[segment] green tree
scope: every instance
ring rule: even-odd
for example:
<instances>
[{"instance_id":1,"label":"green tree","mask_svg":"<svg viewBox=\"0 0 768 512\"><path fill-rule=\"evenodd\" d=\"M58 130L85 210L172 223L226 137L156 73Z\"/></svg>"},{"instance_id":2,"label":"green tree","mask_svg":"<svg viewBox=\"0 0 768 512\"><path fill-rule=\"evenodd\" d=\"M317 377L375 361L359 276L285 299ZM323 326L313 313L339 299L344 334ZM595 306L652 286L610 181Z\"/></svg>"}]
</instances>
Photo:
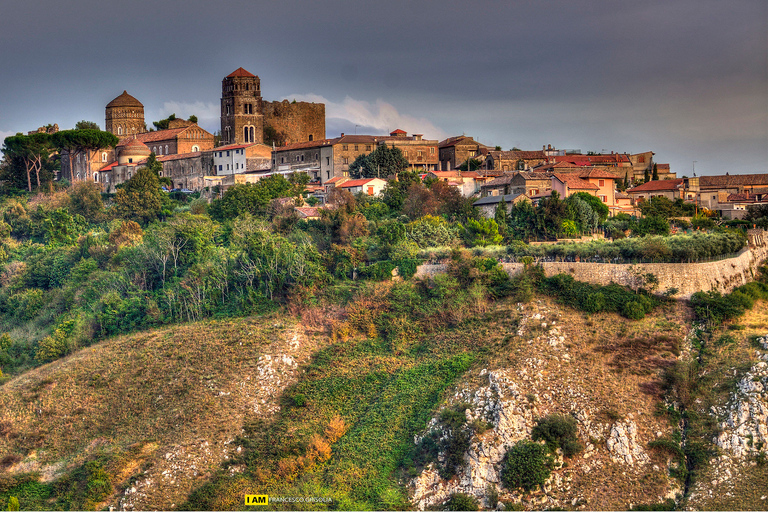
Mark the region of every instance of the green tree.
<instances>
[{"instance_id":1,"label":"green tree","mask_svg":"<svg viewBox=\"0 0 768 512\"><path fill-rule=\"evenodd\" d=\"M140 168L117 192L114 201L113 211L116 217L132 220L144 225L158 218L162 207L163 192L161 191L157 174L148 168Z\"/></svg>"},{"instance_id":2,"label":"green tree","mask_svg":"<svg viewBox=\"0 0 768 512\"><path fill-rule=\"evenodd\" d=\"M36 185L39 189L42 183L41 172L46 168L52 153L51 136L45 133L34 133L30 135L19 134L5 138L2 150L8 163L10 174L18 176L26 176L27 191L32 191L32 174L36 176Z\"/></svg>"},{"instance_id":3,"label":"green tree","mask_svg":"<svg viewBox=\"0 0 768 512\"><path fill-rule=\"evenodd\" d=\"M466 224L464 235L465 242L470 246L480 246L497 245L502 242L503 238L500 234L498 225L495 220L491 219L480 218L479 220L469 219Z\"/></svg>"},{"instance_id":4,"label":"green tree","mask_svg":"<svg viewBox=\"0 0 768 512\"><path fill-rule=\"evenodd\" d=\"M82 120L77 122L75 126L75 130L86 130L84 129L93 130L100 130L99 126L96 122L90 121Z\"/></svg>"},{"instance_id":5,"label":"green tree","mask_svg":"<svg viewBox=\"0 0 768 512\"><path fill-rule=\"evenodd\" d=\"M547 448L543 445L526 440L522 440L510 449L504 457L501 478L505 486L510 489L516 489L521 488L526 491L530 491L545 484L551 473L552 460L547 453Z\"/></svg>"},{"instance_id":6,"label":"green tree","mask_svg":"<svg viewBox=\"0 0 768 512\"><path fill-rule=\"evenodd\" d=\"M101 194L101 187L96 183L88 181L75 184L69 189L70 203L70 212L74 215L82 215L88 222L99 222L103 220L104 213L105 209Z\"/></svg>"},{"instance_id":7,"label":"green tree","mask_svg":"<svg viewBox=\"0 0 768 512\"><path fill-rule=\"evenodd\" d=\"M610 212L608 206L598 197L586 192L578 192L567 199L572 200L579 199L586 202L595 211L599 218L599 222L601 223L605 222L608 217Z\"/></svg>"},{"instance_id":8,"label":"green tree","mask_svg":"<svg viewBox=\"0 0 768 512\"><path fill-rule=\"evenodd\" d=\"M381 144L372 152L366 155L359 155L349 167L350 177L357 179L362 178L385 178L391 175L396 175L406 170L408 166L408 161L403 155L401 149L394 147L389 147L385 144Z\"/></svg>"},{"instance_id":9,"label":"green tree","mask_svg":"<svg viewBox=\"0 0 768 512\"><path fill-rule=\"evenodd\" d=\"M468 159L468 160L459 165L458 169L463 172L471 171L475 171L481 167L481 162L477 159Z\"/></svg>"},{"instance_id":10,"label":"green tree","mask_svg":"<svg viewBox=\"0 0 768 512\"><path fill-rule=\"evenodd\" d=\"M155 128L159 131L168 129L170 122L171 121L176 119L176 117L175 113L172 113L168 118L162 119L159 121L153 121L153 124Z\"/></svg>"},{"instance_id":11,"label":"green tree","mask_svg":"<svg viewBox=\"0 0 768 512\"><path fill-rule=\"evenodd\" d=\"M91 152L110 147L114 147L118 144L119 140L115 135L109 132L91 129L76 129L60 131L51 136L53 145L61 151L62 155L66 153L67 161L69 165L70 174L72 173L74 156L79 153L85 154L86 161L90 161Z\"/></svg>"},{"instance_id":12,"label":"green tree","mask_svg":"<svg viewBox=\"0 0 768 512\"><path fill-rule=\"evenodd\" d=\"M189 121L194 123L198 123L198 119L196 115L190 115L190 117L188 119Z\"/></svg>"},{"instance_id":13,"label":"green tree","mask_svg":"<svg viewBox=\"0 0 768 512\"><path fill-rule=\"evenodd\" d=\"M657 164L654 163L653 166L652 178L651 179L655 181L659 180L659 177L657 168Z\"/></svg>"}]
</instances>

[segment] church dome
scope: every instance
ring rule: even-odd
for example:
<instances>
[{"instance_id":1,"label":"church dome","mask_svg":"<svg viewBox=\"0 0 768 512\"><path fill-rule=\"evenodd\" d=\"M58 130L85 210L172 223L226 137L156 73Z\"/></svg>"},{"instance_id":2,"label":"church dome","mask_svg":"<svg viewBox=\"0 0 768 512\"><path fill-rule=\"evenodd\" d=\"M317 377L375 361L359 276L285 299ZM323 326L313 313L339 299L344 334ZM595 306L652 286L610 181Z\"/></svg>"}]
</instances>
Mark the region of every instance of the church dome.
<instances>
[{"instance_id":1,"label":"church dome","mask_svg":"<svg viewBox=\"0 0 768 512\"><path fill-rule=\"evenodd\" d=\"M107 106L107 108L114 107L142 107L143 109L143 104L135 98L127 93L125 90L121 95L112 100Z\"/></svg>"},{"instance_id":2,"label":"church dome","mask_svg":"<svg viewBox=\"0 0 768 512\"><path fill-rule=\"evenodd\" d=\"M150 148L136 138L132 138L127 144L119 145L119 152L118 163L121 165L132 163L137 163L141 160L146 159L151 153Z\"/></svg>"}]
</instances>

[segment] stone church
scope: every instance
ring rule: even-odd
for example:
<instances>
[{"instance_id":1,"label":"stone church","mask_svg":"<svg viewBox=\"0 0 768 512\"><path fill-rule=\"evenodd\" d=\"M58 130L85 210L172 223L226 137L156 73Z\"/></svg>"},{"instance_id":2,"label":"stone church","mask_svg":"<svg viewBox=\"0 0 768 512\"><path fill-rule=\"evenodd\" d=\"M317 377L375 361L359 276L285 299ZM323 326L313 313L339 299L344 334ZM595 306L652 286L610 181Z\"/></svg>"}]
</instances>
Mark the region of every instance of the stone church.
<instances>
[{"instance_id":1,"label":"stone church","mask_svg":"<svg viewBox=\"0 0 768 512\"><path fill-rule=\"evenodd\" d=\"M325 139L325 105L321 103L279 101L271 102L262 101L259 77L240 67L222 80L221 115L221 144L236 144L263 143L278 146Z\"/></svg>"}]
</instances>

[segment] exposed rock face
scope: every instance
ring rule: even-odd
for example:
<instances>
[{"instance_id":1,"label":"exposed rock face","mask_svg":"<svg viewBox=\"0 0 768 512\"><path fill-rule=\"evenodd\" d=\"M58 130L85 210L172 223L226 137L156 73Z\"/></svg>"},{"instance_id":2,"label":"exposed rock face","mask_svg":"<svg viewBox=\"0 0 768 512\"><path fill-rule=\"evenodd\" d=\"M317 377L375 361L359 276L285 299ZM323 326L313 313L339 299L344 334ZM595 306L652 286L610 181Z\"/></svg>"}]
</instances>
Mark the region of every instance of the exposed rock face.
<instances>
[{"instance_id":1,"label":"exposed rock face","mask_svg":"<svg viewBox=\"0 0 768 512\"><path fill-rule=\"evenodd\" d=\"M679 492L679 484L669 479L664 465L649 464L650 458L644 449L645 444L656 437L660 428L644 411L630 412L625 417L605 420L601 412L605 406L589 379L585 379L579 356L574 353L568 327L561 327L551 312L538 308L533 312L524 313L514 330L523 356L513 367L480 370L479 375L469 377L475 384L462 386L448 401L448 405L467 404L466 421L471 425L483 422L491 428L472 437L469 448L464 452L463 465L450 480L441 479L438 466L445 460L443 453L411 481L412 504L420 510L444 503L454 493L464 493L475 496L483 507L492 507L491 496L495 494L506 503L521 503L528 508L566 507L570 509L595 507L585 499L585 482L601 481L606 475L617 471L627 485L645 475L660 483L654 490L654 496L635 496L636 503L642 499L660 501ZM569 414L576 419L579 439L585 450L564 462L558 450L553 473L541 490L529 494L504 488L502 481L503 460L507 450L523 439L529 439L538 419L554 413ZM437 432L444 438L448 433L440 423L438 416L431 421L424 433ZM632 499L627 494L625 506Z\"/></svg>"},{"instance_id":2,"label":"exposed rock face","mask_svg":"<svg viewBox=\"0 0 768 512\"><path fill-rule=\"evenodd\" d=\"M720 424L721 432L715 440L718 447L737 458L741 458L761 452L766 453L768 449L768 362L768 354L758 350L758 356L761 360L752 367L737 384L737 390L724 410L714 411L725 420ZM768 335L758 340L764 350L768 350Z\"/></svg>"},{"instance_id":3,"label":"exposed rock face","mask_svg":"<svg viewBox=\"0 0 768 512\"><path fill-rule=\"evenodd\" d=\"M648 462L649 458L642 448L638 443L637 436L637 425L632 421L624 423L618 422L611 427L610 435L607 441L607 446L612 458L615 462L624 463L631 465L636 464L642 465Z\"/></svg>"}]
</instances>

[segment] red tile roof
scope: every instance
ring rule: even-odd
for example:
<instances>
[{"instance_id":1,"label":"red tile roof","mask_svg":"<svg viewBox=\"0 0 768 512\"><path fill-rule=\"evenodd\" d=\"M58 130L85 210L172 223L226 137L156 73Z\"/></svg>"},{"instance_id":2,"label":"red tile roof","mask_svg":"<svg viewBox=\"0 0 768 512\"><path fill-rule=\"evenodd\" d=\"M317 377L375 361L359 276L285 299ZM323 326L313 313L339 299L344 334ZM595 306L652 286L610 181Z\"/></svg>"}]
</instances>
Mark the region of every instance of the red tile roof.
<instances>
[{"instance_id":1,"label":"red tile roof","mask_svg":"<svg viewBox=\"0 0 768 512\"><path fill-rule=\"evenodd\" d=\"M378 178L370 178L368 179L359 179L347 181L338 186L341 188L350 188L354 187L363 186L368 183L377 179Z\"/></svg>"},{"instance_id":2,"label":"red tile roof","mask_svg":"<svg viewBox=\"0 0 768 512\"><path fill-rule=\"evenodd\" d=\"M125 91L120 95L107 104L107 107L131 107L129 106L142 107L143 109L143 104Z\"/></svg>"},{"instance_id":3,"label":"red tile roof","mask_svg":"<svg viewBox=\"0 0 768 512\"><path fill-rule=\"evenodd\" d=\"M627 191L629 193L640 192L665 191L675 191L683 183L683 179L662 180L653 180L632 188Z\"/></svg>"},{"instance_id":4,"label":"red tile roof","mask_svg":"<svg viewBox=\"0 0 768 512\"><path fill-rule=\"evenodd\" d=\"M587 166L611 164L621 164L619 163L631 164L631 162L628 155L615 153L608 155L603 154L599 155L570 155L554 156L555 162L568 162L576 165Z\"/></svg>"},{"instance_id":5,"label":"red tile roof","mask_svg":"<svg viewBox=\"0 0 768 512\"><path fill-rule=\"evenodd\" d=\"M576 173L555 173L553 176L568 187L568 189L575 190L599 190L598 186L580 178Z\"/></svg>"},{"instance_id":6,"label":"red tile roof","mask_svg":"<svg viewBox=\"0 0 768 512\"><path fill-rule=\"evenodd\" d=\"M256 144L231 144L229 145L216 147L212 149L207 151L222 151L238 149L246 148Z\"/></svg>"},{"instance_id":7,"label":"red tile roof","mask_svg":"<svg viewBox=\"0 0 768 512\"><path fill-rule=\"evenodd\" d=\"M400 129L393 130L395 131L390 132L390 135L394 135L392 136L399 134L407 134L407 132Z\"/></svg>"},{"instance_id":8,"label":"red tile roof","mask_svg":"<svg viewBox=\"0 0 768 512\"><path fill-rule=\"evenodd\" d=\"M314 141L310 141L291 144L284 146L274 148L274 152L288 151L302 149L308 149L318 147L327 146L333 144L340 139L338 138L334 139L325 139Z\"/></svg>"},{"instance_id":9,"label":"red tile roof","mask_svg":"<svg viewBox=\"0 0 768 512\"><path fill-rule=\"evenodd\" d=\"M122 138L118 144L118 146L124 146L129 144L134 138L145 144L155 142L175 139L179 134L189 127L180 128L148 132L137 134Z\"/></svg>"},{"instance_id":10,"label":"red tile roof","mask_svg":"<svg viewBox=\"0 0 768 512\"><path fill-rule=\"evenodd\" d=\"M699 183L701 188L723 188L745 186L768 185L768 174L744 174L740 175L700 176Z\"/></svg>"},{"instance_id":11,"label":"red tile roof","mask_svg":"<svg viewBox=\"0 0 768 512\"><path fill-rule=\"evenodd\" d=\"M238 69L237 69L227 76L227 78L234 77L255 77L253 78L257 77L240 66Z\"/></svg>"}]
</instances>

